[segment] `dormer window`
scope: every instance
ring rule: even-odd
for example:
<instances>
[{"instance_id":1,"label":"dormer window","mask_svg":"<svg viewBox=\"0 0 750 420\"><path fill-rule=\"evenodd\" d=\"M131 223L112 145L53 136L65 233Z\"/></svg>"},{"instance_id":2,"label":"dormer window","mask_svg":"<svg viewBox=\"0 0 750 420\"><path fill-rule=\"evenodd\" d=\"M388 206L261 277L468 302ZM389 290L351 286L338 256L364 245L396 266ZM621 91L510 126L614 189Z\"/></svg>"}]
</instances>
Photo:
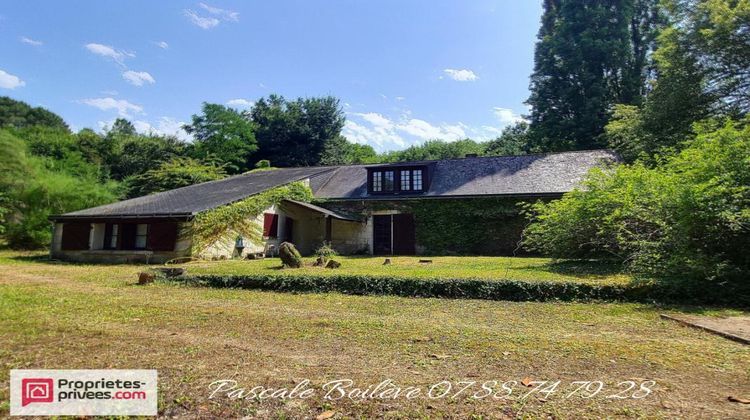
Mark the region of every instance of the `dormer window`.
<instances>
[{"instance_id":1,"label":"dormer window","mask_svg":"<svg viewBox=\"0 0 750 420\"><path fill-rule=\"evenodd\" d=\"M382 192L382 172L380 171L373 171L372 174L371 190L374 192Z\"/></svg>"},{"instance_id":2,"label":"dormer window","mask_svg":"<svg viewBox=\"0 0 750 420\"><path fill-rule=\"evenodd\" d=\"M411 175L412 171L410 170L401 170L400 173L400 187L401 191L410 191L412 190L411 185Z\"/></svg>"},{"instance_id":3,"label":"dormer window","mask_svg":"<svg viewBox=\"0 0 750 420\"><path fill-rule=\"evenodd\" d=\"M371 194L411 194L424 192L425 188L426 168L422 166L417 167L401 167L387 168L381 167L373 168L369 168L369 176L368 189Z\"/></svg>"}]
</instances>

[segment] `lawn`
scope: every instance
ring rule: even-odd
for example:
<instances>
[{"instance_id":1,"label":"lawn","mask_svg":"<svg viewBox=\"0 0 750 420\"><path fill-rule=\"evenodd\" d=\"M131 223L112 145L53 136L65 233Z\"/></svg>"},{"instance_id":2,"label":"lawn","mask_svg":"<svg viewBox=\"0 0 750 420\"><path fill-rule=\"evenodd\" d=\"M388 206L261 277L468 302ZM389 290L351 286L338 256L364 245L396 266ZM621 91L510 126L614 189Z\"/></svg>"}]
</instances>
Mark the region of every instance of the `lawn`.
<instances>
[{"instance_id":1,"label":"lawn","mask_svg":"<svg viewBox=\"0 0 750 420\"><path fill-rule=\"evenodd\" d=\"M190 274L263 274L272 275L302 273L323 276L337 274L429 278L475 278L497 280L550 281L567 281L596 284L623 284L633 280L630 276L619 271L617 266L590 261L570 261L556 262L547 258L473 257L391 257L392 265L383 265L385 257L359 257L339 256L334 259L342 263L342 267L334 270L312 266L314 258L305 258L305 267L293 270L281 269L281 261L277 258L270 258L263 260L204 261L191 263L186 265ZM421 258L433 261L428 264L420 263Z\"/></svg>"},{"instance_id":2,"label":"lawn","mask_svg":"<svg viewBox=\"0 0 750 420\"><path fill-rule=\"evenodd\" d=\"M750 387L750 347L659 319L659 312L676 310L637 304L527 303L316 294L290 294L241 290L197 288L164 283L134 286L140 266L53 264L32 256L0 251L0 416L8 415L8 369L17 368L151 368L159 370L160 416L289 418L313 417L330 410L338 417L545 417L596 418L617 416L747 418L748 406L727 401L728 395L746 397ZM243 386L292 387L308 378L315 387L331 380L347 378L362 386L390 379L401 385L426 388L441 381L521 381L524 377L542 381L561 381L560 391L549 395L534 394L524 399L473 399L464 394L456 399L325 400L320 393L306 400L231 400L221 395L209 400L209 383L221 379L233 379ZM622 380L640 383L654 380L653 392L643 399L607 398ZM602 381L605 391L588 399L579 394L565 399L573 381ZM189 269L231 270L240 268L273 266L274 261L213 263ZM708 312L717 315L729 312L715 307ZM528 272L519 261L516 273ZM519 385L514 396L529 389ZM461 270L437 263L433 267ZM415 265L414 272L430 269Z\"/></svg>"}]
</instances>

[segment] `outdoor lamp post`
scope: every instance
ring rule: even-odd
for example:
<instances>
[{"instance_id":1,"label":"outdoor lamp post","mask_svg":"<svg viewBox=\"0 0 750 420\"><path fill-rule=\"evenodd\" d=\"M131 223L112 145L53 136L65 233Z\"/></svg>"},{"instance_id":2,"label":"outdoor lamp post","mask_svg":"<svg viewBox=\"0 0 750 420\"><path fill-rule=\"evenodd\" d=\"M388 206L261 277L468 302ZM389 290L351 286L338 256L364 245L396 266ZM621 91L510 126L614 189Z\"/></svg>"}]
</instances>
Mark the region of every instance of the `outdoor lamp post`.
<instances>
[{"instance_id":1,"label":"outdoor lamp post","mask_svg":"<svg viewBox=\"0 0 750 420\"><path fill-rule=\"evenodd\" d=\"M235 247L237 250L238 255L241 259L242 253L245 247L244 243L244 239L242 235L240 235L236 238Z\"/></svg>"}]
</instances>

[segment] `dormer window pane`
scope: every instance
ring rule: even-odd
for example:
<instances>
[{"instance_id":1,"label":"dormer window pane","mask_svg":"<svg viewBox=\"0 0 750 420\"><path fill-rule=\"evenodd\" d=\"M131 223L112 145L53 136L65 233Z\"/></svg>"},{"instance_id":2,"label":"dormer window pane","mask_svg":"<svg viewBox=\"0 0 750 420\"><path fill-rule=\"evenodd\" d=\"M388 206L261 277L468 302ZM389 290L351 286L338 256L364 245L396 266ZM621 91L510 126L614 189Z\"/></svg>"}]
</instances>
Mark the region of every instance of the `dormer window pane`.
<instances>
[{"instance_id":1,"label":"dormer window pane","mask_svg":"<svg viewBox=\"0 0 750 420\"><path fill-rule=\"evenodd\" d=\"M404 170L400 171L400 187L401 191L407 191L411 190L411 171L407 170Z\"/></svg>"},{"instance_id":2,"label":"dormer window pane","mask_svg":"<svg viewBox=\"0 0 750 420\"><path fill-rule=\"evenodd\" d=\"M376 171L372 173L373 180L372 183L372 190L375 192L381 192L382 190L382 172L378 171Z\"/></svg>"},{"instance_id":3,"label":"dormer window pane","mask_svg":"<svg viewBox=\"0 0 750 420\"><path fill-rule=\"evenodd\" d=\"M422 170L414 170L413 173L413 189L416 191L421 191L423 188L423 179L422 175L423 175Z\"/></svg>"},{"instance_id":4,"label":"dormer window pane","mask_svg":"<svg viewBox=\"0 0 750 420\"><path fill-rule=\"evenodd\" d=\"M383 188L384 186L384 191L393 191L394 189L395 173L394 171L385 171L384 174L384 181Z\"/></svg>"}]
</instances>

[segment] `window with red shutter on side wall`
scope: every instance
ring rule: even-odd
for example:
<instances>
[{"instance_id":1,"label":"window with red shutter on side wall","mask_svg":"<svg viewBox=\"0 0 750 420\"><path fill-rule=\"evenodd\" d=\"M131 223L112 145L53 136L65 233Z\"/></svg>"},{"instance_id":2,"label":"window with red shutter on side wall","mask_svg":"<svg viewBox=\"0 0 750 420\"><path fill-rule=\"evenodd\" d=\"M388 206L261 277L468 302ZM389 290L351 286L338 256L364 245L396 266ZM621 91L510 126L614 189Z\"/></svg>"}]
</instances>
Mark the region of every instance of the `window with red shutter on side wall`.
<instances>
[{"instance_id":1,"label":"window with red shutter on side wall","mask_svg":"<svg viewBox=\"0 0 750 420\"><path fill-rule=\"evenodd\" d=\"M278 235L278 215L270 213L264 213L263 236L269 238L276 238Z\"/></svg>"}]
</instances>

